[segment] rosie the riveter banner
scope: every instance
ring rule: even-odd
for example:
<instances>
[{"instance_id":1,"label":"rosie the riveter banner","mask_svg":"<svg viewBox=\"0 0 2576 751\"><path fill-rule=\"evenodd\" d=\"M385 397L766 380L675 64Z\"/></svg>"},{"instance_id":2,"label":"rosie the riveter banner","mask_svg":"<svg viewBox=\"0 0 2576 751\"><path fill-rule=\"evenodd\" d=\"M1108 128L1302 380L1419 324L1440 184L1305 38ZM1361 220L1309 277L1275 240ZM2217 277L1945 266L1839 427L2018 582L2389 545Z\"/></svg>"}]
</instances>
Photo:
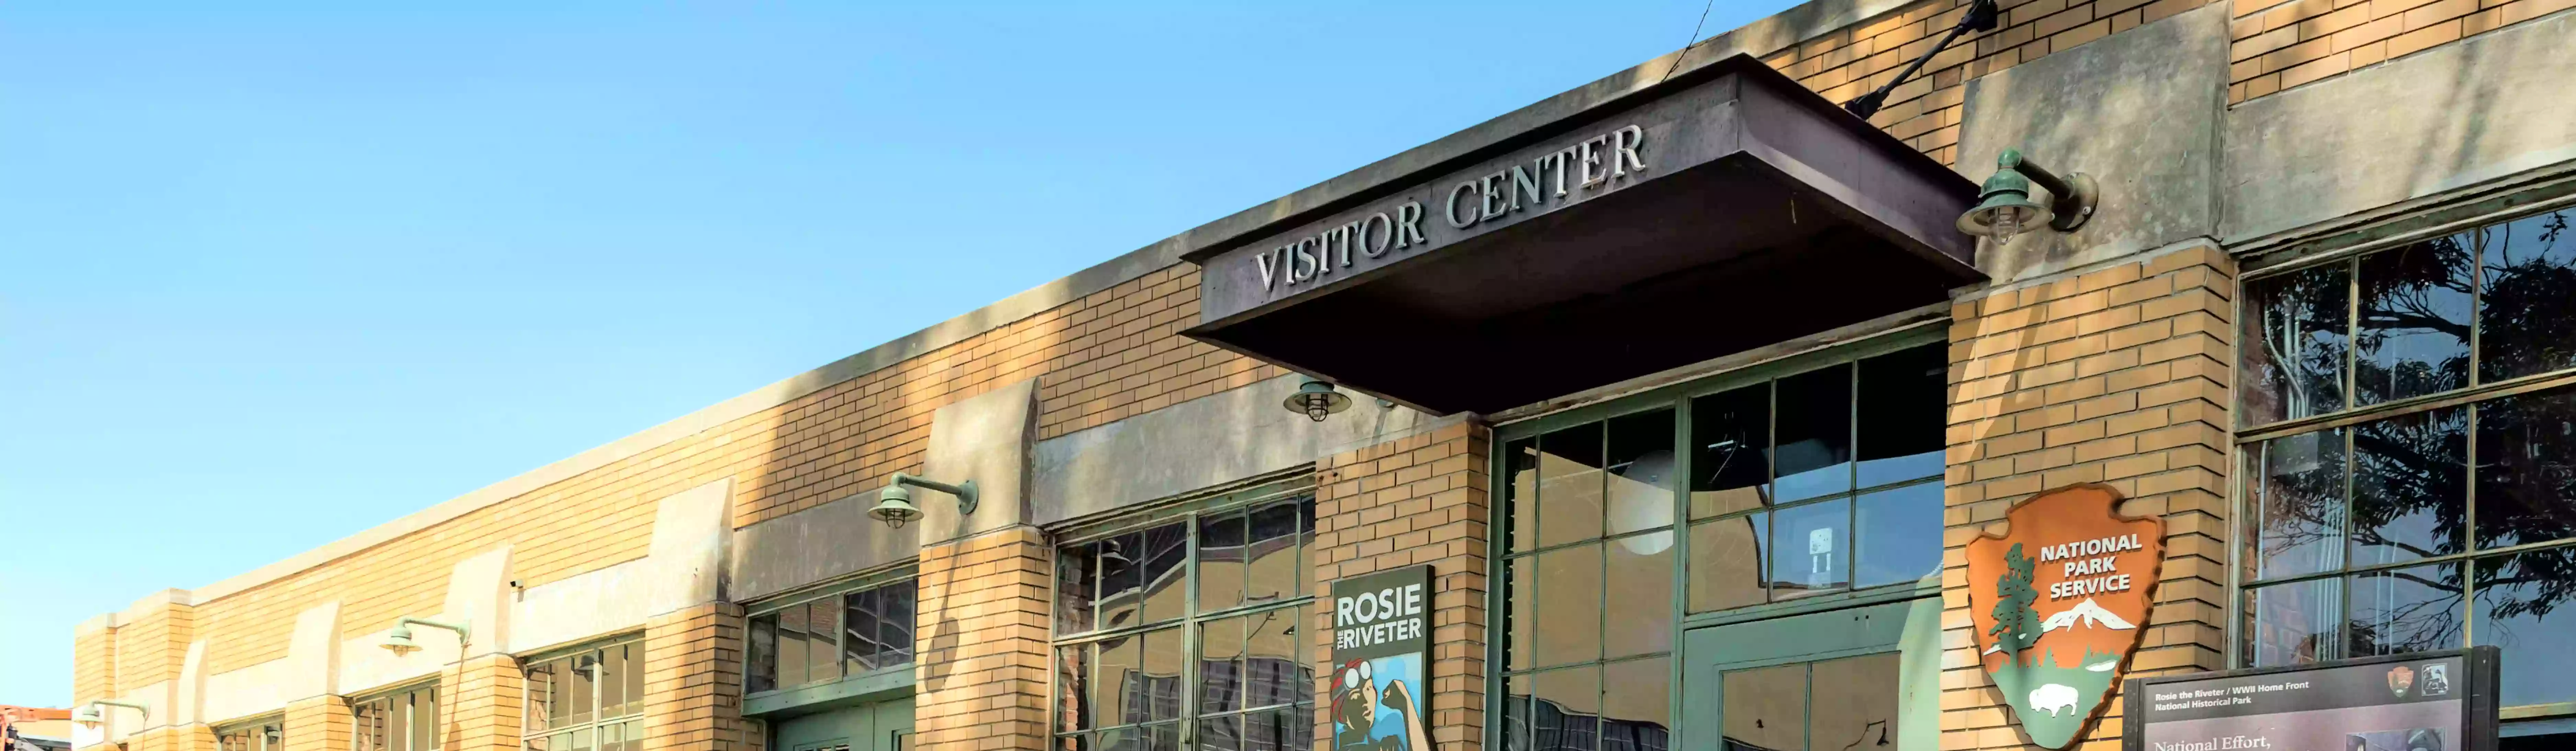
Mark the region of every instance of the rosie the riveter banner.
<instances>
[{"instance_id":1,"label":"rosie the riveter banner","mask_svg":"<svg viewBox=\"0 0 2576 751\"><path fill-rule=\"evenodd\" d=\"M1334 749L1381 751L1432 751L1426 728L1427 663L1430 631L1431 566L1423 565L1337 580L1331 585L1332 685L1329 697Z\"/></svg>"}]
</instances>

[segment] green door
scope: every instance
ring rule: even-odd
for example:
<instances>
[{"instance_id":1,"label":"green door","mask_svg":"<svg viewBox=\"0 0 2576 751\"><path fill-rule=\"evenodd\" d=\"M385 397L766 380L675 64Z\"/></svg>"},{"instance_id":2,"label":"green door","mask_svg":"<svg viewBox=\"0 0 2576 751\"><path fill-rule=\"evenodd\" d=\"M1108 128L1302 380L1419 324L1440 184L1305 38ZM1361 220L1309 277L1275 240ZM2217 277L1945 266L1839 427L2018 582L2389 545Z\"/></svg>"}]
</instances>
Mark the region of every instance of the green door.
<instances>
[{"instance_id":1,"label":"green door","mask_svg":"<svg viewBox=\"0 0 2576 751\"><path fill-rule=\"evenodd\" d=\"M1938 747L1940 647L1940 599L1936 597L1700 628L1686 632L1683 651L1687 726L1683 746L1690 751L1931 751Z\"/></svg>"},{"instance_id":2,"label":"green door","mask_svg":"<svg viewBox=\"0 0 2576 751\"><path fill-rule=\"evenodd\" d=\"M913 722L913 703L910 697L842 707L773 721L776 748L785 751L910 751Z\"/></svg>"}]
</instances>

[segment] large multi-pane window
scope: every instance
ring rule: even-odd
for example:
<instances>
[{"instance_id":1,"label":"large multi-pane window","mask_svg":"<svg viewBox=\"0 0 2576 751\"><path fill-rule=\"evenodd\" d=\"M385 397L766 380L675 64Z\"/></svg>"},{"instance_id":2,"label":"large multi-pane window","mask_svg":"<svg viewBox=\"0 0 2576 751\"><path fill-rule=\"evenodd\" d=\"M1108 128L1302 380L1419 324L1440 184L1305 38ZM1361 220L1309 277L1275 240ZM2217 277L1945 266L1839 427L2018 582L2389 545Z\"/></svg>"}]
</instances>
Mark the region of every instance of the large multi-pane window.
<instances>
[{"instance_id":1,"label":"large multi-pane window","mask_svg":"<svg viewBox=\"0 0 2576 751\"><path fill-rule=\"evenodd\" d=\"M624 639L526 663L524 691L523 744L528 751L635 751L640 748L644 707L644 644L639 638Z\"/></svg>"},{"instance_id":2,"label":"large multi-pane window","mask_svg":"<svg viewBox=\"0 0 2576 751\"><path fill-rule=\"evenodd\" d=\"M1178 751L1185 736L1203 751L1300 751L1312 744L1315 650L1299 629L1312 612L1309 582L1316 505L1306 483L1254 489L1199 503L1197 510L1074 531L1057 551L1053 720L1057 751Z\"/></svg>"},{"instance_id":3,"label":"large multi-pane window","mask_svg":"<svg viewBox=\"0 0 2576 751\"><path fill-rule=\"evenodd\" d=\"M2576 368L2576 235L2568 234L2568 211L2554 211L2332 260L2246 275L2239 348L2240 498L2250 524L2244 537L2242 663L2258 666L2492 644L2504 648L2503 698L2509 706L2576 701L2576 615L2560 610L2576 592Z\"/></svg>"},{"instance_id":4,"label":"large multi-pane window","mask_svg":"<svg viewBox=\"0 0 2576 751\"><path fill-rule=\"evenodd\" d=\"M913 663L916 608L916 580L903 570L894 581L874 576L858 587L832 590L764 605L749 619L745 693L760 693L855 676Z\"/></svg>"},{"instance_id":5,"label":"large multi-pane window","mask_svg":"<svg viewBox=\"0 0 2576 751\"><path fill-rule=\"evenodd\" d=\"M439 748L441 717L437 686L433 683L391 692L351 703L353 748L357 751L434 751Z\"/></svg>"},{"instance_id":6,"label":"large multi-pane window","mask_svg":"<svg viewBox=\"0 0 2576 751\"><path fill-rule=\"evenodd\" d=\"M273 717L221 726L216 729L220 751L281 751L283 747L283 717Z\"/></svg>"},{"instance_id":7,"label":"large multi-pane window","mask_svg":"<svg viewBox=\"0 0 2576 751\"><path fill-rule=\"evenodd\" d=\"M1670 746L1671 652L1680 624L1690 616L1896 585L1914 585L1940 568L1947 366L1944 345L1925 344L1868 356L1815 359L1804 370L1730 376L1637 397L1600 409L1503 428L1498 545L1504 594L1502 725L1508 749L1535 751L1660 751Z\"/></svg>"}]
</instances>

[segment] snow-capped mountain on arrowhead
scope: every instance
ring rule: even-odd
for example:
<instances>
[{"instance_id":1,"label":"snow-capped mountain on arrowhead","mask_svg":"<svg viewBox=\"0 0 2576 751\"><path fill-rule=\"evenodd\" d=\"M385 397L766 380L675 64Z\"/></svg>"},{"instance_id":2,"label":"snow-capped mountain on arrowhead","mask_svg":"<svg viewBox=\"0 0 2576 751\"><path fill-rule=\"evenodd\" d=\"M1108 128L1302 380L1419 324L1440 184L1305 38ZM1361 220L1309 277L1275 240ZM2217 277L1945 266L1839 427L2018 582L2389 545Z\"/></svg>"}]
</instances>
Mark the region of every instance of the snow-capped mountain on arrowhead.
<instances>
[{"instance_id":1,"label":"snow-capped mountain on arrowhead","mask_svg":"<svg viewBox=\"0 0 2576 751\"><path fill-rule=\"evenodd\" d=\"M2089 627L2098 626L2114 630L2128 630L2136 627L2088 598L2069 609L2049 616L2043 622L2042 634L2073 627L2079 624Z\"/></svg>"}]
</instances>

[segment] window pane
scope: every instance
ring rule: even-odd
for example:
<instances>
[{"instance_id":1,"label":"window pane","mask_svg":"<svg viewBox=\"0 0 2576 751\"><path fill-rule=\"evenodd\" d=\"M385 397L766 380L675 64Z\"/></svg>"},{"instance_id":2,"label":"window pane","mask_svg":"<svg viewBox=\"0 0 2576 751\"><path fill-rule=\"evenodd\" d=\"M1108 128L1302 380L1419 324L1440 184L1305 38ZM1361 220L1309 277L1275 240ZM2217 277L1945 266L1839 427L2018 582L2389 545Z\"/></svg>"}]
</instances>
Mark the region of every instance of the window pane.
<instances>
[{"instance_id":1,"label":"window pane","mask_svg":"<svg viewBox=\"0 0 2576 751\"><path fill-rule=\"evenodd\" d=\"M2258 518L2256 570L2253 575L2266 579L2328 571L2342 567L2346 467L2342 427L2304 434L2282 437L2263 442L2259 471L2254 474L2255 487L2249 490Z\"/></svg>"},{"instance_id":2,"label":"window pane","mask_svg":"<svg viewBox=\"0 0 2576 751\"><path fill-rule=\"evenodd\" d=\"M1687 602L1690 612L1698 613L1756 604L1767 601L1764 545L1768 542L1768 513L1753 514L1694 525L1691 531Z\"/></svg>"},{"instance_id":3,"label":"window pane","mask_svg":"<svg viewBox=\"0 0 2576 751\"><path fill-rule=\"evenodd\" d=\"M1187 556L1188 532L1186 522L1175 522L1146 530L1142 537L1147 557L1143 559L1140 573L1145 589L1143 612L1144 622L1156 622L1185 616L1189 590L1184 585L1186 574L1183 564Z\"/></svg>"},{"instance_id":4,"label":"window pane","mask_svg":"<svg viewBox=\"0 0 2576 751\"><path fill-rule=\"evenodd\" d=\"M1721 708L1724 740L1731 746L1749 746L1762 749L1805 749L1807 682L1807 664L1794 664L1764 668L1723 672Z\"/></svg>"},{"instance_id":5,"label":"window pane","mask_svg":"<svg viewBox=\"0 0 2576 751\"><path fill-rule=\"evenodd\" d=\"M1613 663L1605 667L1603 708L1600 732L1602 751L1664 751L1669 745L1670 664L1668 657Z\"/></svg>"},{"instance_id":6,"label":"window pane","mask_svg":"<svg viewBox=\"0 0 2576 751\"><path fill-rule=\"evenodd\" d=\"M826 681L840 678L841 656L837 645L840 629L839 618L842 608L840 598L827 598L807 604L811 643L808 681Z\"/></svg>"},{"instance_id":7,"label":"window pane","mask_svg":"<svg viewBox=\"0 0 2576 751\"><path fill-rule=\"evenodd\" d=\"M1139 733L1135 728L1100 731L1091 735L1090 743L1095 751L1142 751Z\"/></svg>"},{"instance_id":8,"label":"window pane","mask_svg":"<svg viewBox=\"0 0 2576 751\"><path fill-rule=\"evenodd\" d=\"M1611 658L1668 651L1672 646L1673 531L1665 530L1614 539L1606 544L1607 575L1603 593L1606 599L1605 617L1604 657Z\"/></svg>"},{"instance_id":9,"label":"window pane","mask_svg":"<svg viewBox=\"0 0 2576 751\"><path fill-rule=\"evenodd\" d=\"M1899 676L1900 652L1884 653L1812 662L1808 737L1811 748L1838 749L1878 748L1900 735L1896 732L1898 696L1902 683Z\"/></svg>"},{"instance_id":10,"label":"window pane","mask_svg":"<svg viewBox=\"0 0 2576 751\"><path fill-rule=\"evenodd\" d=\"M2481 548L2544 542L2576 535L2576 390L2555 390L2483 402L2476 406L2479 464L2477 483L2477 540Z\"/></svg>"},{"instance_id":11,"label":"window pane","mask_svg":"<svg viewBox=\"0 0 2576 751\"><path fill-rule=\"evenodd\" d=\"M2332 263L2249 283L2243 326L2240 374L2244 425L2256 425L2337 411L2344 407L2343 380L2349 309L2349 269L2344 263Z\"/></svg>"},{"instance_id":12,"label":"window pane","mask_svg":"<svg viewBox=\"0 0 2576 751\"><path fill-rule=\"evenodd\" d=\"M1142 693L1130 700L1143 705L1142 721L1156 721L1178 719L1181 715L1182 680L1186 658L1186 646L1180 629L1174 628L1144 633L1142 637Z\"/></svg>"},{"instance_id":13,"label":"window pane","mask_svg":"<svg viewBox=\"0 0 2576 751\"><path fill-rule=\"evenodd\" d=\"M1948 370L1946 345L1933 344L1860 361L1859 378L1857 447L1859 487L1871 487L1938 475L1943 472L1948 400L1946 384Z\"/></svg>"},{"instance_id":14,"label":"window pane","mask_svg":"<svg viewBox=\"0 0 2576 751\"><path fill-rule=\"evenodd\" d=\"M2467 387L2468 381L2474 236L2454 234L2364 256L2359 262L2359 304L2356 323L2354 388L2358 404L2373 404Z\"/></svg>"},{"instance_id":15,"label":"window pane","mask_svg":"<svg viewBox=\"0 0 2576 751\"><path fill-rule=\"evenodd\" d=\"M2349 620L2347 657L2364 657L2465 647L2463 602L2465 590L2457 564L2439 564L2352 575L2348 581L2351 616Z\"/></svg>"},{"instance_id":16,"label":"window pane","mask_svg":"<svg viewBox=\"0 0 2576 751\"><path fill-rule=\"evenodd\" d=\"M571 667L567 674L570 690L563 701L570 708L566 723L575 725L593 722L596 705L596 687L600 666L596 653L583 653L572 657Z\"/></svg>"},{"instance_id":17,"label":"window pane","mask_svg":"<svg viewBox=\"0 0 2576 751\"><path fill-rule=\"evenodd\" d=\"M1535 631L1537 620L1534 614L1537 595L1535 584L1538 569L1536 559L1532 557L1508 559L1505 563L1506 599L1509 609L1509 628L1505 646L1506 655L1505 660L1509 670L1521 670L1532 666L1536 646Z\"/></svg>"},{"instance_id":18,"label":"window pane","mask_svg":"<svg viewBox=\"0 0 2576 751\"><path fill-rule=\"evenodd\" d=\"M845 671L852 674L877 668L887 664L878 660L883 649L880 643L883 627L876 613L883 607L881 590L868 589L845 594L842 599L843 613L842 659Z\"/></svg>"},{"instance_id":19,"label":"window pane","mask_svg":"<svg viewBox=\"0 0 2576 751\"><path fill-rule=\"evenodd\" d=\"M1227 715L1201 718L1198 723L1197 732L1198 748L1204 751L1242 751L1243 747L1241 740L1242 730L1240 717Z\"/></svg>"},{"instance_id":20,"label":"window pane","mask_svg":"<svg viewBox=\"0 0 2576 751\"><path fill-rule=\"evenodd\" d=\"M1515 552L1523 552L1537 548L1537 514L1536 469L1538 462L1535 438L1525 438L1509 442L1504 448L1503 506L1508 514L1510 549Z\"/></svg>"},{"instance_id":21,"label":"window pane","mask_svg":"<svg viewBox=\"0 0 2576 751\"><path fill-rule=\"evenodd\" d=\"M1535 665L1551 665L1600 659L1603 578L1601 545L1597 543L1541 553L1535 557L1538 573L1538 590L1541 601L1536 604L1535 645Z\"/></svg>"},{"instance_id":22,"label":"window pane","mask_svg":"<svg viewBox=\"0 0 2576 751\"><path fill-rule=\"evenodd\" d=\"M1175 723L1155 726L1145 729L1145 745L1142 751L1179 751L1179 725Z\"/></svg>"},{"instance_id":23,"label":"window pane","mask_svg":"<svg viewBox=\"0 0 2576 751\"><path fill-rule=\"evenodd\" d=\"M1671 409L1611 418L1607 424L1607 533L1612 535L1671 526L1673 516L1674 445L1675 419Z\"/></svg>"},{"instance_id":24,"label":"window pane","mask_svg":"<svg viewBox=\"0 0 2576 751\"><path fill-rule=\"evenodd\" d=\"M385 715L385 741L391 751L413 751L421 747L411 741L411 716L410 697L405 694L397 694L389 698Z\"/></svg>"},{"instance_id":25,"label":"window pane","mask_svg":"<svg viewBox=\"0 0 2576 751\"><path fill-rule=\"evenodd\" d=\"M1091 626L1096 629L1117 629L1138 624L1144 589L1142 570L1146 557L1143 533L1129 533L1105 539L1098 542L1101 585L1098 621Z\"/></svg>"},{"instance_id":26,"label":"window pane","mask_svg":"<svg viewBox=\"0 0 2576 751\"><path fill-rule=\"evenodd\" d=\"M1517 751L1534 748L1534 719L1530 703L1532 677L1526 674L1507 677L1502 714L1503 749Z\"/></svg>"},{"instance_id":27,"label":"window pane","mask_svg":"<svg viewBox=\"0 0 2576 751\"><path fill-rule=\"evenodd\" d=\"M880 587L879 615L881 652L878 663L880 667L910 663L914 661L913 639L917 615L917 580L907 580Z\"/></svg>"},{"instance_id":28,"label":"window pane","mask_svg":"<svg viewBox=\"0 0 2576 751\"><path fill-rule=\"evenodd\" d=\"M1268 612L1246 619L1246 672L1248 677L1244 707L1255 707L1277 705L1307 700L1312 690L1311 679L1306 677L1297 656L1296 627L1304 608Z\"/></svg>"},{"instance_id":29,"label":"window pane","mask_svg":"<svg viewBox=\"0 0 2576 751\"><path fill-rule=\"evenodd\" d=\"M1245 618L1238 617L1206 622L1200 627L1200 694L1198 711L1203 714L1242 710L1245 677L1243 660Z\"/></svg>"},{"instance_id":30,"label":"window pane","mask_svg":"<svg viewBox=\"0 0 2576 751\"><path fill-rule=\"evenodd\" d=\"M555 689L555 676L561 667L561 660L551 660L532 664L526 669L523 689L526 700L526 709L523 722L525 732L532 733L544 731L552 727L553 698L552 693ZM747 684L757 685L760 677L756 666L746 677ZM754 618L752 631L757 634L760 621ZM752 641L755 651L760 640L755 636ZM746 692L763 690L747 686Z\"/></svg>"},{"instance_id":31,"label":"window pane","mask_svg":"<svg viewBox=\"0 0 2576 751\"><path fill-rule=\"evenodd\" d=\"M1854 586L1867 587L1916 581L1939 572L1942 550L1944 492L1942 483L1926 482L1862 495L1857 502L1853 547L1856 557Z\"/></svg>"},{"instance_id":32,"label":"window pane","mask_svg":"<svg viewBox=\"0 0 2576 751\"><path fill-rule=\"evenodd\" d=\"M1291 501L1269 505L1252 511L1249 521L1251 560L1247 600L1255 602L1274 602L1299 595L1302 578L1298 564L1299 515L1298 502Z\"/></svg>"},{"instance_id":33,"label":"window pane","mask_svg":"<svg viewBox=\"0 0 2576 751\"><path fill-rule=\"evenodd\" d=\"M1282 713L1270 711L1248 713L1242 716L1242 741L1245 751L1302 751L1305 747L1298 744L1299 733L1289 725L1287 716Z\"/></svg>"},{"instance_id":34,"label":"window pane","mask_svg":"<svg viewBox=\"0 0 2576 751\"><path fill-rule=\"evenodd\" d=\"M1099 583L1096 566L1097 545L1088 543L1060 549L1057 556L1055 627L1058 634L1084 633L1094 629L1094 594Z\"/></svg>"},{"instance_id":35,"label":"window pane","mask_svg":"<svg viewBox=\"0 0 2576 751\"><path fill-rule=\"evenodd\" d=\"M1774 510L1774 541L1772 564L1777 600L1849 588L1851 581L1849 565L1851 502L1846 498Z\"/></svg>"},{"instance_id":36,"label":"window pane","mask_svg":"<svg viewBox=\"0 0 2576 751\"><path fill-rule=\"evenodd\" d=\"M806 624L806 609L800 606L785 609L777 613L778 657L777 670L779 688L786 688L805 684L807 677L809 635Z\"/></svg>"},{"instance_id":37,"label":"window pane","mask_svg":"<svg viewBox=\"0 0 2576 751\"><path fill-rule=\"evenodd\" d=\"M2576 318L2576 237L2567 236L2567 212L2560 211L2528 217L2486 230L2479 323L2479 351L2481 379L2491 381L2576 367L2576 339L2566 335L2565 322Z\"/></svg>"},{"instance_id":38,"label":"window pane","mask_svg":"<svg viewBox=\"0 0 2576 751\"><path fill-rule=\"evenodd\" d=\"M1537 674L1533 681L1535 697L1533 705L1538 751L1594 751L1599 733L1600 689L1599 667L1586 666Z\"/></svg>"},{"instance_id":39,"label":"window pane","mask_svg":"<svg viewBox=\"0 0 2576 751\"><path fill-rule=\"evenodd\" d=\"M1696 398L1691 403L1693 425L1690 446L1694 453L1690 516L1693 520L1768 505L1769 479L1770 390L1767 383Z\"/></svg>"},{"instance_id":40,"label":"window pane","mask_svg":"<svg viewBox=\"0 0 2576 751\"><path fill-rule=\"evenodd\" d=\"M2471 628L2471 644L2502 647L2501 693L2504 707L2576 700L2576 619L2562 609L2571 593L2576 593L2576 548L2562 547L2478 560L2476 567L2477 596Z\"/></svg>"},{"instance_id":41,"label":"window pane","mask_svg":"<svg viewBox=\"0 0 2576 751\"><path fill-rule=\"evenodd\" d=\"M1199 589L1199 607L1202 612L1223 610L1244 604L1247 570L1253 552L1246 545L1247 540L1244 514L1228 513L1205 517L1200 522L1197 577Z\"/></svg>"},{"instance_id":42,"label":"window pane","mask_svg":"<svg viewBox=\"0 0 2576 751\"><path fill-rule=\"evenodd\" d=\"M2458 552L2466 524L2468 472L2465 465L2467 425L2465 409L2454 408L2402 415L2354 427L2350 559L2353 565L2392 563Z\"/></svg>"},{"instance_id":43,"label":"window pane","mask_svg":"<svg viewBox=\"0 0 2576 751\"><path fill-rule=\"evenodd\" d=\"M1091 656L1096 653L1092 645L1069 645L1056 648L1056 698L1055 719L1058 731L1071 731L1087 729L1093 726L1091 709L1098 693L1091 685Z\"/></svg>"},{"instance_id":44,"label":"window pane","mask_svg":"<svg viewBox=\"0 0 2576 751\"><path fill-rule=\"evenodd\" d=\"M600 675L597 688L600 698L601 718L610 718L626 715L626 673L625 654L621 646L602 649Z\"/></svg>"},{"instance_id":45,"label":"window pane","mask_svg":"<svg viewBox=\"0 0 2576 751\"><path fill-rule=\"evenodd\" d=\"M1600 537L1602 529L1602 427L1598 422L1543 434L1539 440L1540 511L1539 537L1542 547Z\"/></svg>"},{"instance_id":46,"label":"window pane","mask_svg":"<svg viewBox=\"0 0 2576 751\"><path fill-rule=\"evenodd\" d=\"M1840 365L1778 380L1776 433L1778 444L1776 462L1778 501L1785 502L1851 490L1851 442L1852 398L1850 365Z\"/></svg>"},{"instance_id":47,"label":"window pane","mask_svg":"<svg viewBox=\"0 0 2576 751\"><path fill-rule=\"evenodd\" d=\"M1132 702L1130 697L1140 695L1142 688L1141 637L1128 636L1097 642L1097 667L1095 680L1091 688L1094 712L1094 726L1110 726L1130 724L1143 720L1145 708Z\"/></svg>"},{"instance_id":48,"label":"window pane","mask_svg":"<svg viewBox=\"0 0 2576 751\"><path fill-rule=\"evenodd\" d=\"M2251 644L2251 667L2263 667L2301 664L2341 658L2339 627L2343 602L2341 580L2329 578L2261 588L2250 592Z\"/></svg>"}]
</instances>

